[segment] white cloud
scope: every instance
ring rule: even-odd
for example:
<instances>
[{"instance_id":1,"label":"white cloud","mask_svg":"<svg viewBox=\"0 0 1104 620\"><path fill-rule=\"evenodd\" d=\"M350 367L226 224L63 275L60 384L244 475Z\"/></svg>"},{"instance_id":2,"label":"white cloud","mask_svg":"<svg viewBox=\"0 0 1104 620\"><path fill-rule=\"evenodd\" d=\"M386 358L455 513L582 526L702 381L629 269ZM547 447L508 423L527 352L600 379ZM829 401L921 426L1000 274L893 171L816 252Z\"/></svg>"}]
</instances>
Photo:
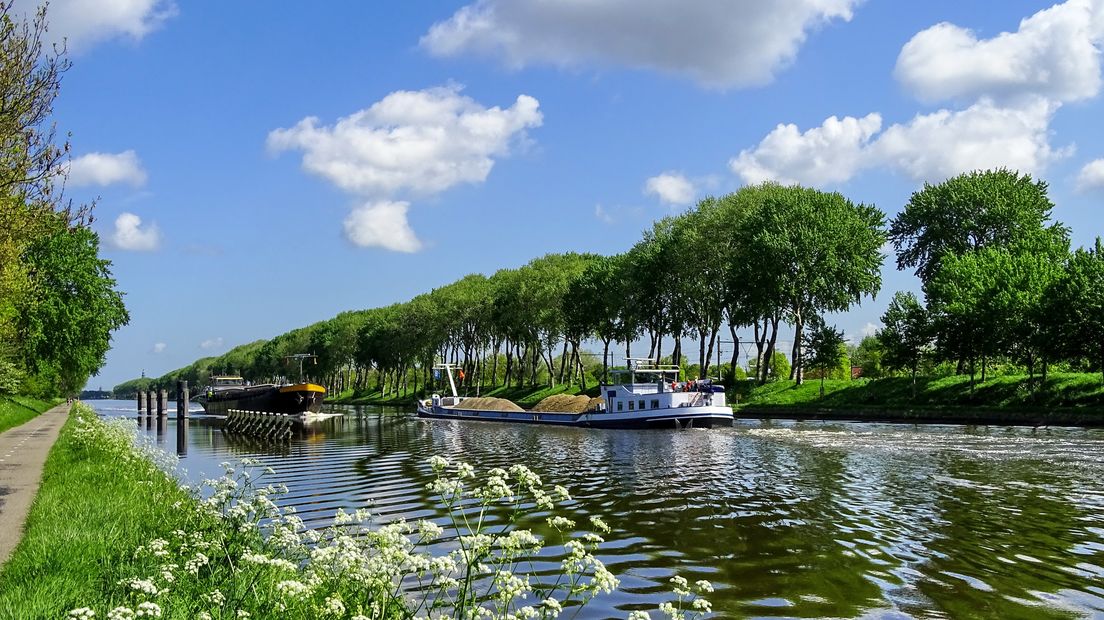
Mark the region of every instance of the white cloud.
<instances>
[{"instance_id":1,"label":"white cloud","mask_svg":"<svg viewBox=\"0 0 1104 620\"><path fill-rule=\"evenodd\" d=\"M510 108L485 107L460 93L460 86L449 86L416 91L395 91L369 107L337 121L333 126L321 126L315 117L305 118L291 128L273 130L266 141L270 151L302 150L302 168L327 180L345 191L373 200L353 210L343 223L346 235L355 245L384 247L395 251L414 252L423 247L406 220L410 202L394 201L396 194L433 195L459 184L482 184L494 166L495 158L508 155L512 147L527 140L527 130L541 125L542 117L537 99L521 94Z\"/></svg>"},{"instance_id":2,"label":"white cloud","mask_svg":"<svg viewBox=\"0 0 1104 620\"><path fill-rule=\"evenodd\" d=\"M503 60L506 65L517 68L530 64L545 63L569 68L590 64L619 65L687 76L707 86L724 87L768 84L777 72L793 61L810 30L836 19L849 21L860 0L776 0L768 3L757 0L605 0L601 2L550 2L546 0L478 0L462 8L445 21L434 24L420 42L432 55L447 56L472 53Z\"/></svg>"},{"instance_id":3,"label":"white cloud","mask_svg":"<svg viewBox=\"0 0 1104 620\"><path fill-rule=\"evenodd\" d=\"M158 342L153 345L152 349L152 353L159 354L166 350L167 344L163 342Z\"/></svg>"},{"instance_id":4,"label":"white cloud","mask_svg":"<svg viewBox=\"0 0 1104 620\"><path fill-rule=\"evenodd\" d=\"M293 127L271 131L266 142L270 151L303 150L303 168L328 180L343 190L372 197L388 197L398 193L435 194L461 183L482 183L494 165L494 157L507 155L511 144L525 137L526 129L539 126L542 121L538 100L526 95L519 95L513 106L503 109L496 107L486 108L470 98L461 95L458 87L443 87L417 91L396 91L369 107L339 120L332 126L320 126L317 117L306 117Z\"/></svg>"},{"instance_id":5,"label":"white cloud","mask_svg":"<svg viewBox=\"0 0 1104 620\"><path fill-rule=\"evenodd\" d=\"M344 228L347 238L358 247L380 247L390 250L402 252L416 252L423 246L409 225L406 214L410 203L384 201L366 204L353 210L344 221Z\"/></svg>"},{"instance_id":6,"label":"white cloud","mask_svg":"<svg viewBox=\"0 0 1104 620\"><path fill-rule=\"evenodd\" d=\"M158 249L161 239L159 229L154 222L143 228L141 218L135 214L124 212L117 217L114 226L114 230L110 237L111 244L115 247L123 250L140 251L150 251Z\"/></svg>"},{"instance_id":7,"label":"white cloud","mask_svg":"<svg viewBox=\"0 0 1104 620\"><path fill-rule=\"evenodd\" d=\"M223 344L223 337L215 337L202 341L199 346L203 349L207 350L221 347Z\"/></svg>"},{"instance_id":8,"label":"white cloud","mask_svg":"<svg viewBox=\"0 0 1104 620\"><path fill-rule=\"evenodd\" d=\"M75 187L88 186L104 186L120 183L127 183L136 187L145 183L147 176L134 150L128 150L117 154L96 152L86 154L70 160L68 174L68 184Z\"/></svg>"},{"instance_id":9,"label":"white cloud","mask_svg":"<svg viewBox=\"0 0 1104 620\"><path fill-rule=\"evenodd\" d=\"M871 322L867 322L864 326L860 328L858 333L848 333L844 339L853 344L859 344L864 338L876 335L876 333L881 327L881 325Z\"/></svg>"},{"instance_id":10,"label":"white cloud","mask_svg":"<svg viewBox=\"0 0 1104 620\"><path fill-rule=\"evenodd\" d=\"M167 20L177 14L176 5L170 0L52 0L49 5L47 16L49 27L49 38L51 42L60 42L65 38L69 51L83 52L97 43L114 38L128 38L136 42L158 28Z\"/></svg>"},{"instance_id":11,"label":"white cloud","mask_svg":"<svg viewBox=\"0 0 1104 620\"><path fill-rule=\"evenodd\" d=\"M615 218L599 203L595 205L595 217L601 221L606 224L612 224L615 222Z\"/></svg>"},{"instance_id":12,"label":"white cloud","mask_svg":"<svg viewBox=\"0 0 1104 620\"><path fill-rule=\"evenodd\" d=\"M771 180L784 183L802 183L817 186L846 181L864 165L870 139L881 127L882 120L880 114L872 113L862 118L846 117L839 119L834 116L827 118L821 126L802 132L794 124L780 124L753 149L745 149L729 162L730 168L748 184Z\"/></svg>"},{"instance_id":13,"label":"white cloud","mask_svg":"<svg viewBox=\"0 0 1104 620\"><path fill-rule=\"evenodd\" d=\"M1041 96L1058 101L1072 101L1094 97L1100 91L1100 46L1104 39L1104 0L1070 0L1041 11L1023 20L1015 33L1004 32L989 39L978 39L973 31L945 22L920 32L904 45L897 60L895 75L900 82L922 100L933 101L961 98L972 99L984 96L1004 101L1026 96Z\"/></svg>"},{"instance_id":14,"label":"white cloud","mask_svg":"<svg viewBox=\"0 0 1104 620\"><path fill-rule=\"evenodd\" d=\"M794 125L780 125L763 139L757 147L745 150L730 161L730 168L747 183L775 180L784 183L796 182L816 186L845 182L863 170L881 167L902 173L917 181L939 181L966 171L1004 166L1033 174L1041 173L1052 162L1069 154L1070 148L1053 148L1049 143L1049 121L1059 105L1037 98L1015 107L1001 107L986 98L962 111L941 110L928 114L919 114L906 124L895 124L878 133L881 122L880 115L871 114L859 119L830 117L819 127L802 132Z\"/></svg>"},{"instance_id":15,"label":"white cloud","mask_svg":"<svg viewBox=\"0 0 1104 620\"><path fill-rule=\"evenodd\" d=\"M1077 183L1077 191L1085 191L1104 188L1104 157L1090 162L1083 166L1078 174Z\"/></svg>"},{"instance_id":16,"label":"white cloud","mask_svg":"<svg viewBox=\"0 0 1104 620\"><path fill-rule=\"evenodd\" d=\"M657 196L661 202L671 205L684 206L693 202L696 194L696 189L693 183L682 174L674 172L665 172L659 175L647 179L644 188L645 193Z\"/></svg>"}]
</instances>

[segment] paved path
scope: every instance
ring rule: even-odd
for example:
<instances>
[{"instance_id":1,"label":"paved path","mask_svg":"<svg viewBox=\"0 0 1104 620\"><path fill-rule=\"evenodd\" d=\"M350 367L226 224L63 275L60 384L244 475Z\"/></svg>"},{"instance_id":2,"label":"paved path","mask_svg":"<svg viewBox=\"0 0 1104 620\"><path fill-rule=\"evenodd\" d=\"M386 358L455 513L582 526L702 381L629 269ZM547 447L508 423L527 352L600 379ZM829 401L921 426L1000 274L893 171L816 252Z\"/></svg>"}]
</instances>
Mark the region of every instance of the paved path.
<instances>
[{"instance_id":1,"label":"paved path","mask_svg":"<svg viewBox=\"0 0 1104 620\"><path fill-rule=\"evenodd\" d=\"M21 425L0 433L0 566L4 563L20 540L26 518L32 502L38 490L47 454L56 440L69 412L70 405L61 404Z\"/></svg>"}]
</instances>

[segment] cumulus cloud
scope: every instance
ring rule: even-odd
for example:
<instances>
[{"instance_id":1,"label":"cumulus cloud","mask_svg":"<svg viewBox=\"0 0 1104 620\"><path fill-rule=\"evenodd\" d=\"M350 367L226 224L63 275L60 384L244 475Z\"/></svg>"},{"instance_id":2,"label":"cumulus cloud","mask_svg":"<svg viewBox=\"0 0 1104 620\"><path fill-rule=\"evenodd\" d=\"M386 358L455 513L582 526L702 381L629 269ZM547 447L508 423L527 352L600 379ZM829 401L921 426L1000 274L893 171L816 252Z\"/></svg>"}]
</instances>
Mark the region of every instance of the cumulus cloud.
<instances>
[{"instance_id":1,"label":"cumulus cloud","mask_svg":"<svg viewBox=\"0 0 1104 620\"><path fill-rule=\"evenodd\" d=\"M518 96L513 106L505 109L497 107L486 108L460 93L459 87L442 87L425 90L393 92L368 108L341 119L331 126L323 126L316 117L305 118L291 128L273 130L268 137L268 148L275 153L293 149L303 151L303 168L326 179L344 190L369 196L389 196L399 192L433 194L462 183L479 183L485 180L494 165L493 157L507 155L510 145L524 137L526 129L539 126L542 121L538 100L526 95Z\"/></svg>"},{"instance_id":2,"label":"cumulus cloud","mask_svg":"<svg viewBox=\"0 0 1104 620\"><path fill-rule=\"evenodd\" d=\"M674 172L666 172L647 179L644 188L644 192L658 197L661 202L671 205L684 206L693 202L696 194L696 189L693 183L682 174Z\"/></svg>"},{"instance_id":3,"label":"cumulus cloud","mask_svg":"<svg viewBox=\"0 0 1104 620\"><path fill-rule=\"evenodd\" d=\"M1104 39L1104 0L1068 0L1022 20L1016 32L1004 32L992 38L980 39L971 30L944 22L920 32L903 46L896 63L895 77L921 100L934 101L961 98L972 99L985 96L1002 101L1025 96L1041 96L1057 101L1073 101L1093 97L1101 90L1100 46Z\"/></svg>"},{"instance_id":4,"label":"cumulus cloud","mask_svg":"<svg viewBox=\"0 0 1104 620\"><path fill-rule=\"evenodd\" d=\"M1104 188L1104 157L1090 162L1083 166L1078 174L1077 183L1077 191L1086 191Z\"/></svg>"},{"instance_id":5,"label":"cumulus cloud","mask_svg":"<svg viewBox=\"0 0 1104 620\"><path fill-rule=\"evenodd\" d=\"M223 337L216 337L205 340L200 343L199 347L206 350L220 348L223 344Z\"/></svg>"},{"instance_id":6,"label":"cumulus cloud","mask_svg":"<svg viewBox=\"0 0 1104 620\"><path fill-rule=\"evenodd\" d=\"M303 151L302 166L306 170L325 179L341 189L372 201L353 210L343 224L348 239L358 246L375 246L411 253L423 247L405 219L410 203L393 201L397 195L429 196L461 184L478 184L486 180L497 158L507 156L515 145L527 140L527 130L541 125L542 117L537 99L520 94L510 108L486 107L461 94L459 85L422 90L393 92L371 106L326 126L314 117L305 118L292 127L272 130L266 144L273 154L289 150Z\"/></svg>"},{"instance_id":7,"label":"cumulus cloud","mask_svg":"<svg viewBox=\"0 0 1104 620\"><path fill-rule=\"evenodd\" d=\"M872 113L862 118L846 117L840 119L835 116L829 117L821 126L802 132L795 124L780 124L753 149L746 149L730 161L730 168L747 183L758 183L769 180L787 184L800 183L818 186L846 181L866 163L870 139L881 127L882 120L880 114Z\"/></svg>"},{"instance_id":8,"label":"cumulus cloud","mask_svg":"<svg viewBox=\"0 0 1104 620\"><path fill-rule=\"evenodd\" d=\"M829 118L821 126L802 132L795 125L779 125L754 148L745 150L730 161L730 168L748 184L767 180L821 186L845 182L861 171L879 167L902 173L918 181L938 181L969 170L1003 166L1034 174L1044 171L1050 163L1069 154L1072 149L1052 147L1049 142L1048 124L1059 104L1036 98L1017 107L1002 107L985 98L962 111L941 110L928 114L919 114L906 123L892 125L879 133L881 118L877 113L862 117Z\"/></svg>"},{"instance_id":9,"label":"cumulus cloud","mask_svg":"<svg viewBox=\"0 0 1104 620\"><path fill-rule=\"evenodd\" d=\"M163 352L167 348L167 344L163 342L156 342L152 347L151 351L155 354L159 354Z\"/></svg>"},{"instance_id":10,"label":"cumulus cloud","mask_svg":"<svg viewBox=\"0 0 1104 620\"><path fill-rule=\"evenodd\" d=\"M127 183L136 187L145 184L147 176L135 151L128 150L117 154L95 152L86 154L71 160L68 170L68 184L75 187L88 186L106 186L118 183Z\"/></svg>"},{"instance_id":11,"label":"cumulus cloud","mask_svg":"<svg viewBox=\"0 0 1104 620\"><path fill-rule=\"evenodd\" d=\"M159 230L155 222L143 227L141 218L136 214L125 212L117 217L114 224L114 229L110 237L111 244L118 249L134 251L152 251L158 249L161 238Z\"/></svg>"},{"instance_id":12,"label":"cumulus cloud","mask_svg":"<svg viewBox=\"0 0 1104 620\"><path fill-rule=\"evenodd\" d=\"M433 25L420 44L434 56L452 56L469 53L496 58L513 68L542 63L571 68L591 64L628 66L687 76L702 84L714 87L752 86L771 82L776 73L793 61L810 30L834 20L849 21L859 0L698 0L690 3L677 0L608 0L601 2L549 2L545 0L479 0L463 7L446 20Z\"/></svg>"},{"instance_id":13,"label":"cumulus cloud","mask_svg":"<svg viewBox=\"0 0 1104 620\"><path fill-rule=\"evenodd\" d=\"M390 250L409 253L418 251L423 246L409 225L407 218L409 203L382 201L363 205L353 210L344 221L344 227L347 238L356 245L363 247L380 247Z\"/></svg>"},{"instance_id":14,"label":"cumulus cloud","mask_svg":"<svg viewBox=\"0 0 1104 620\"><path fill-rule=\"evenodd\" d=\"M82 52L103 41L116 38L127 38L137 42L161 26L168 19L176 15L177 9L172 0L51 0L48 10L49 34L51 42L59 43L64 39L70 51Z\"/></svg>"},{"instance_id":15,"label":"cumulus cloud","mask_svg":"<svg viewBox=\"0 0 1104 620\"><path fill-rule=\"evenodd\" d=\"M872 149L872 163L885 165L903 172L915 180L938 181L971 169L1006 167L1033 174L1042 173L1050 163L1069 154L1069 149L1051 147L1049 143L1049 123L1058 106L1043 99L1036 99L1021 107L1000 107L986 98L964 110L958 111L940 110L934 113L915 116L909 123L890 127L878 138Z\"/></svg>"},{"instance_id":16,"label":"cumulus cloud","mask_svg":"<svg viewBox=\"0 0 1104 620\"><path fill-rule=\"evenodd\" d=\"M845 338L848 342L858 345L864 338L876 335L876 333L881 327L881 325L872 322L868 322L860 328L857 333L848 333Z\"/></svg>"}]
</instances>

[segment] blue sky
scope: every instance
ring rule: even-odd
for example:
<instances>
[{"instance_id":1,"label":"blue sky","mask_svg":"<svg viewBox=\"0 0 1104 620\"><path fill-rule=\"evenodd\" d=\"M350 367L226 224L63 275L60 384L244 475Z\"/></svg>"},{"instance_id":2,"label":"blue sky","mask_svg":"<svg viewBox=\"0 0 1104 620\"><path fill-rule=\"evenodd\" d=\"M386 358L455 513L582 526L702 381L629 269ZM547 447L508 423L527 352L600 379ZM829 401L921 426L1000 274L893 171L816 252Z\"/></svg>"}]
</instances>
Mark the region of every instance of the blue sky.
<instances>
[{"instance_id":1,"label":"blue sky","mask_svg":"<svg viewBox=\"0 0 1104 620\"><path fill-rule=\"evenodd\" d=\"M623 252L659 217L680 211L698 198L769 178L836 190L894 215L920 185L969 169L1009 165L1049 180L1057 218L1073 228L1074 244L1087 244L1101 232L1099 207L1104 191L1100 50L1104 37L1104 1L910 2L871 0L543 2L539 0L325 4L323 9L277 4L54 0L51 35L68 37L73 62L54 110L59 130L72 133L73 160L66 195L79 202L98 199L96 224L131 312L131 324L117 332L106 366L89 387L109 387L144 370L151 375L348 310L390 304L469 274L517 266L549 251ZM853 337L872 331L894 290L918 288L913 275L895 271L889 258L881 295L834 320Z\"/></svg>"}]
</instances>

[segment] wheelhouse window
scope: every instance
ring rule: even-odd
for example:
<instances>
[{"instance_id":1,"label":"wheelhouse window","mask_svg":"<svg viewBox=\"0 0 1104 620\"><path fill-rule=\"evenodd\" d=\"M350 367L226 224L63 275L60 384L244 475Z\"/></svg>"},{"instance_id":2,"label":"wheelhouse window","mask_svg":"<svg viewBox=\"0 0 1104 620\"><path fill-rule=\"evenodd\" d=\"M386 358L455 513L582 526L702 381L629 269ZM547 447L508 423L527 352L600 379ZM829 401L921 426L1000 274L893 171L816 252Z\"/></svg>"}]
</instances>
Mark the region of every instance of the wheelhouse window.
<instances>
[{"instance_id":1,"label":"wheelhouse window","mask_svg":"<svg viewBox=\"0 0 1104 620\"><path fill-rule=\"evenodd\" d=\"M630 400L629 402L628 400L628 409L631 411L635 410L634 409L635 401Z\"/></svg>"},{"instance_id":2,"label":"wheelhouse window","mask_svg":"<svg viewBox=\"0 0 1104 620\"><path fill-rule=\"evenodd\" d=\"M644 400L639 400L638 405L638 406L640 410L644 410L646 409Z\"/></svg>"},{"instance_id":3,"label":"wheelhouse window","mask_svg":"<svg viewBox=\"0 0 1104 620\"><path fill-rule=\"evenodd\" d=\"M657 399L652 399L651 402L651 408L654 409L658 409L660 405L659 404L659 400Z\"/></svg>"},{"instance_id":4,"label":"wheelhouse window","mask_svg":"<svg viewBox=\"0 0 1104 620\"><path fill-rule=\"evenodd\" d=\"M623 402L621 401L617 401L616 406L617 411L622 411L623 409Z\"/></svg>"}]
</instances>

